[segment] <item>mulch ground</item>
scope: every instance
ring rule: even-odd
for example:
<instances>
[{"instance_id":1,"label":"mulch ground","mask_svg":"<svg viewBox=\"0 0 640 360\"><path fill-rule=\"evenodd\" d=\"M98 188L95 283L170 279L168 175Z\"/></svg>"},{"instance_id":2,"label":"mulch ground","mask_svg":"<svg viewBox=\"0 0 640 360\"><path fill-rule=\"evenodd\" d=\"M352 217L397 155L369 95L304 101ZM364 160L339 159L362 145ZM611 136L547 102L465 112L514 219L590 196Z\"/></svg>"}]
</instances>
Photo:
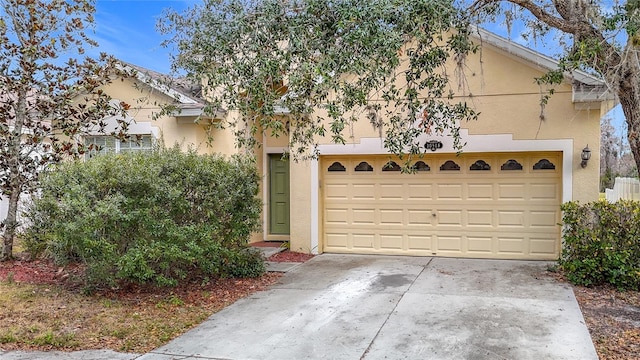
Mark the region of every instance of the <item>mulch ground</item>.
<instances>
[{"instance_id":1,"label":"mulch ground","mask_svg":"<svg viewBox=\"0 0 640 360\"><path fill-rule=\"evenodd\" d=\"M295 252L289 251L285 251L273 255L268 258L267 261L278 262L305 262L309 260L314 257L314 255Z\"/></svg>"},{"instance_id":2,"label":"mulch ground","mask_svg":"<svg viewBox=\"0 0 640 360\"><path fill-rule=\"evenodd\" d=\"M28 284L57 285L70 285L70 280L73 276L82 274L83 268L78 265L72 265L64 267L57 267L51 260L35 260L31 261L19 259L5 262L0 262L0 281L4 281Z\"/></svg>"}]
</instances>

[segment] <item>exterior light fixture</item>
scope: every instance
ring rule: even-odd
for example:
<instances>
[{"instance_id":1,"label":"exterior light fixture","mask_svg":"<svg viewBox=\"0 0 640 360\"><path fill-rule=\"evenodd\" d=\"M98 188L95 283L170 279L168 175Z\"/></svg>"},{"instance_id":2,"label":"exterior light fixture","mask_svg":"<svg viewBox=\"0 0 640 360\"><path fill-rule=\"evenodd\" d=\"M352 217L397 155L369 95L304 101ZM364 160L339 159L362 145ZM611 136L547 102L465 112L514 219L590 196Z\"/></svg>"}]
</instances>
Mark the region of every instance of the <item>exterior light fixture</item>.
<instances>
[{"instance_id":1,"label":"exterior light fixture","mask_svg":"<svg viewBox=\"0 0 640 360\"><path fill-rule=\"evenodd\" d=\"M581 167L584 168L587 166L588 160L590 160L591 156L591 151L587 145L582 151L581 156Z\"/></svg>"}]
</instances>

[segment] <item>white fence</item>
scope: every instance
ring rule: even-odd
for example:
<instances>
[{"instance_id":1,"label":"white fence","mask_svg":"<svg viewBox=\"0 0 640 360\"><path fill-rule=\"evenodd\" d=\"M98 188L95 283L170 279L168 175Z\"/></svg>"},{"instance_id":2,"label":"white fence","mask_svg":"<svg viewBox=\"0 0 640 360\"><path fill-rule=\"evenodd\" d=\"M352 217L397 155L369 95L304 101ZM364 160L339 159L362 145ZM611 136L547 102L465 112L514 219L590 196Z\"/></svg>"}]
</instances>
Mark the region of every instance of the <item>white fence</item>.
<instances>
[{"instance_id":1,"label":"white fence","mask_svg":"<svg viewBox=\"0 0 640 360\"><path fill-rule=\"evenodd\" d=\"M607 201L611 202L615 202L619 200L640 200L640 180L633 178L622 178L616 177L613 189L605 189L605 197Z\"/></svg>"}]
</instances>

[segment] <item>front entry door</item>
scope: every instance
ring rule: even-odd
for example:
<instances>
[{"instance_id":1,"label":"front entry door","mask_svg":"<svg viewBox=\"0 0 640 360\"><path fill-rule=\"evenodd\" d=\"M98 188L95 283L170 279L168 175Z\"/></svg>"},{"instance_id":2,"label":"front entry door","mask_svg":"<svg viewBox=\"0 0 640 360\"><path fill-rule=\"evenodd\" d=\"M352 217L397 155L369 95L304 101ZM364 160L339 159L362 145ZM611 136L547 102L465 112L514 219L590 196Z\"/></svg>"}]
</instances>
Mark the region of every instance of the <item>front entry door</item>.
<instances>
[{"instance_id":1,"label":"front entry door","mask_svg":"<svg viewBox=\"0 0 640 360\"><path fill-rule=\"evenodd\" d=\"M281 158L282 154L269 154L269 234L288 235L290 232L290 223L289 184L289 161Z\"/></svg>"}]
</instances>

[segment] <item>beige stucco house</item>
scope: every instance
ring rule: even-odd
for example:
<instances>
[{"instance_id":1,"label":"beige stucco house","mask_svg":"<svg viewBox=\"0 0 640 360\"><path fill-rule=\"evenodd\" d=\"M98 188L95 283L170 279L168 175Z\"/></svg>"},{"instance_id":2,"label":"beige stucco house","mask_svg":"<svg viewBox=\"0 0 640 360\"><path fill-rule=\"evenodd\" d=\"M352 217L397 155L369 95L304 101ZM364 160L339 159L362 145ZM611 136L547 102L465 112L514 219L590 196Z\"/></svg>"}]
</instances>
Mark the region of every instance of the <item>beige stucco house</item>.
<instances>
[{"instance_id":1,"label":"beige stucco house","mask_svg":"<svg viewBox=\"0 0 640 360\"><path fill-rule=\"evenodd\" d=\"M541 90L534 80L557 66L553 60L532 50L490 33L481 31L482 52L468 56L465 91L458 93L481 114L478 121L462 124L463 153L458 155L449 136L423 136L419 141L425 144L424 157L415 159L416 174L404 174L388 163L395 160L384 147L378 131L365 120L357 122L347 145L337 145L321 139L318 159L304 162L281 161L281 154L287 150L288 139L264 136L257 154L259 170L262 174L263 232L254 235L253 240L289 240L292 251L345 253L557 260L561 248L560 203L573 200L590 201L598 199L599 155L596 150L584 167L581 158L584 148L599 149L600 120L611 102L603 82L583 72L569 73L542 110L540 103ZM140 68L141 76L113 85L109 92L119 100L131 102L142 95L126 81L142 83L151 91L146 104L131 114L138 124L136 130L168 145L194 146L199 152L232 154L236 151L230 131L209 127L218 119L196 119L204 104L199 97L184 90L160 87ZM176 101L183 112L152 121L153 102ZM233 111L215 115L219 119L233 115ZM207 144L208 135L212 135L213 142Z\"/></svg>"},{"instance_id":2,"label":"beige stucco house","mask_svg":"<svg viewBox=\"0 0 640 360\"><path fill-rule=\"evenodd\" d=\"M127 116L123 120L119 115L104 119L109 126L105 130L95 132L84 139L86 144L94 143L100 146L102 152L113 151L117 152L149 149L160 142L167 147L178 145L184 150L191 148L200 153L215 153L230 154L235 152L233 138L222 132L225 136L218 137L216 124L226 114L223 110L213 116L205 114L206 101L202 97L202 88L200 84L194 84L182 79L176 79L136 65L122 62L123 70L136 76L115 80L104 89L112 98L114 106L122 102L128 104ZM129 141L121 142L108 135L116 123L116 117L129 123L128 134L132 135ZM168 114L161 115L163 107L171 104L173 110Z\"/></svg>"}]
</instances>

